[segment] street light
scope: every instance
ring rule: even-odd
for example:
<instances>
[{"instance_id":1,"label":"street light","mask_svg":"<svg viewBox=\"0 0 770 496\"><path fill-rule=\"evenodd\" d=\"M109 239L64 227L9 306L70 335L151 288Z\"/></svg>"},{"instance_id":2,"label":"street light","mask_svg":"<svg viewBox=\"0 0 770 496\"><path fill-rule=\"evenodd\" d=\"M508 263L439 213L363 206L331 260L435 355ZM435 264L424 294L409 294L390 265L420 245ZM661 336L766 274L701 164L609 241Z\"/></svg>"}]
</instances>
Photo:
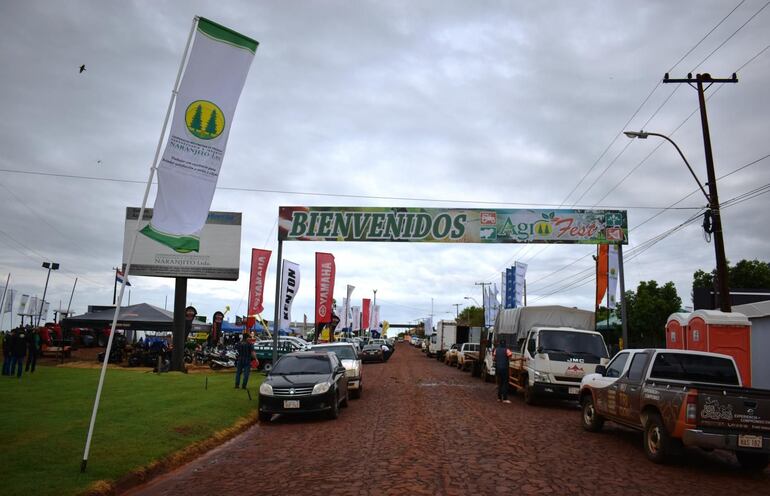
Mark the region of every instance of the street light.
<instances>
[{"instance_id":1,"label":"street light","mask_svg":"<svg viewBox=\"0 0 770 496\"><path fill-rule=\"evenodd\" d=\"M468 300L472 300L478 307L479 304L475 298L467 296L465 296L464 299Z\"/></svg>"},{"instance_id":2,"label":"street light","mask_svg":"<svg viewBox=\"0 0 770 496\"><path fill-rule=\"evenodd\" d=\"M39 327L43 309L45 302L46 293L51 271L59 269L59 264L54 262L43 262L42 265L43 268L47 268L48 270L44 291L40 308L37 321L36 327Z\"/></svg>"},{"instance_id":3,"label":"street light","mask_svg":"<svg viewBox=\"0 0 770 496\"><path fill-rule=\"evenodd\" d=\"M675 142L663 134L642 131L638 132L630 131L624 131L625 135L630 138L645 139L649 136L656 136L666 140L674 146L695 179L704 196L708 202L712 226L710 231L706 228L706 224L704 220L704 229L714 234L714 242L717 270L717 279L720 296L720 309L724 312L731 312L731 307L727 263L724 245L716 180L713 169L713 164L707 160L707 168L709 193L707 193L682 152Z\"/></svg>"}]
</instances>

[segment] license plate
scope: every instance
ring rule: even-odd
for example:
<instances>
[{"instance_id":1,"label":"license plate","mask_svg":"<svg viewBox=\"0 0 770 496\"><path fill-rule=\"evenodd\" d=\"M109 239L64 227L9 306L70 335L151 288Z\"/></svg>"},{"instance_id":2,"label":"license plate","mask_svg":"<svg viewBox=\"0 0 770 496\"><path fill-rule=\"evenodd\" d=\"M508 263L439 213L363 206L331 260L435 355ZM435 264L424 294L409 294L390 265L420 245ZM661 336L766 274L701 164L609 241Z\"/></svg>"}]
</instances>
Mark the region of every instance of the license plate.
<instances>
[{"instance_id":1,"label":"license plate","mask_svg":"<svg viewBox=\"0 0 770 496\"><path fill-rule=\"evenodd\" d=\"M762 437L754 435L738 435L738 447L758 448L762 449Z\"/></svg>"},{"instance_id":2,"label":"license plate","mask_svg":"<svg viewBox=\"0 0 770 496\"><path fill-rule=\"evenodd\" d=\"M284 408L299 408L300 406L300 401L298 400L284 400L283 405L284 403Z\"/></svg>"},{"instance_id":3,"label":"license plate","mask_svg":"<svg viewBox=\"0 0 770 496\"><path fill-rule=\"evenodd\" d=\"M572 395L576 395L579 394L579 388L577 387L569 387L568 390L568 394Z\"/></svg>"}]
</instances>

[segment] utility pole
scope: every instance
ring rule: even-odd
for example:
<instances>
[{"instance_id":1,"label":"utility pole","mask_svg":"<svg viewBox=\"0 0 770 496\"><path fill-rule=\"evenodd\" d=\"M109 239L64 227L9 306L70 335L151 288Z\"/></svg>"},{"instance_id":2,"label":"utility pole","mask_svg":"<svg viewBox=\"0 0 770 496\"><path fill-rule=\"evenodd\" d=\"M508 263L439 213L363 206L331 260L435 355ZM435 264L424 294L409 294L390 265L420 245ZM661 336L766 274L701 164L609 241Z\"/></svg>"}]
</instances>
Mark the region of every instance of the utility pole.
<instances>
[{"instance_id":1,"label":"utility pole","mask_svg":"<svg viewBox=\"0 0 770 496\"><path fill-rule=\"evenodd\" d=\"M706 162L709 192L709 210L711 218L711 232L714 236L714 244L717 268L717 277L720 306L721 312L731 312L731 307L727 261L725 252L717 187L717 182L714 165L704 93L706 89L714 83L738 83L737 75L734 73L731 78L723 79L713 79L709 73L697 74L694 79L689 72L686 79L670 79L667 72L662 83L685 83L697 89L698 93ZM704 90L704 83L708 84ZM704 220L704 229L707 224Z\"/></svg>"},{"instance_id":2,"label":"utility pole","mask_svg":"<svg viewBox=\"0 0 770 496\"><path fill-rule=\"evenodd\" d=\"M453 304L451 305L456 307L456 324L459 318L459 306L461 306L461 304Z\"/></svg>"},{"instance_id":3,"label":"utility pole","mask_svg":"<svg viewBox=\"0 0 770 496\"><path fill-rule=\"evenodd\" d=\"M487 324L486 317L487 319L486 308L486 286L493 284L489 282L477 282L473 284L482 287L482 308L483 322L480 339L479 352L478 359L474 361L472 369L472 376L477 377L481 375L482 353L486 351L487 343Z\"/></svg>"}]
</instances>

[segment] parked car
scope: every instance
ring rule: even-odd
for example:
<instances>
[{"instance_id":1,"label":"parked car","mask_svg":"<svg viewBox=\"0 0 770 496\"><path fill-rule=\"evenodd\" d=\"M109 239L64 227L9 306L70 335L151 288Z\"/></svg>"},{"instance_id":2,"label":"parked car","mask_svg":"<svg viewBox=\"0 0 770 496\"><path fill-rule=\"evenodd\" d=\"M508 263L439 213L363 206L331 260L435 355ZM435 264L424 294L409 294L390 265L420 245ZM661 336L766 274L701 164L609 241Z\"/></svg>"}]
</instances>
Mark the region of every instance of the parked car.
<instances>
[{"instance_id":1,"label":"parked car","mask_svg":"<svg viewBox=\"0 0 770 496\"><path fill-rule=\"evenodd\" d=\"M451 366L455 366L457 363L457 356L459 349L458 344L454 344L445 352L444 359L444 363Z\"/></svg>"},{"instance_id":2,"label":"parked car","mask_svg":"<svg viewBox=\"0 0 770 496\"><path fill-rule=\"evenodd\" d=\"M363 363L364 362L385 362L384 352L381 345L373 344L368 344L364 346L364 347L360 356Z\"/></svg>"},{"instance_id":3,"label":"parked car","mask_svg":"<svg viewBox=\"0 0 770 496\"><path fill-rule=\"evenodd\" d=\"M763 471L770 461L770 391L743 387L738 369L733 358L727 355L704 352L669 349L630 349L619 352L607 366L597 366L596 373L586 375L581 381L582 426L589 431L600 431L606 419L643 432L643 448L648 458L655 463L666 462L684 446L733 451L740 465L746 470Z\"/></svg>"},{"instance_id":4,"label":"parked car","mask_svg":"<svg viewBox=\"0 0 770 496\"><path fill-rule=\"evenodd\" d=\"M331 352L335 353L345 368L348 379L348 388L355 400L361 397L363 385L362 382L362 362L358 354L356 346L352 343L341 342L336 343L313 345L310 351Z\"/></svg>"},{"instance_id":5,"label":"parked car","mask_svg":"<svg viewBox=\"0 0 770 496\"><path fill-rule=\"evenodd\" d=\"M480 345L479 343L463 343L461 347L457 353L457 367L462 370L465 370L471 364L473 360L477 360L479 355Z\"/></svg>"},{"instance_id":6,"label":"parked car","mask_svg":"<svg viewBox=\"0 0 770 496\"><path fill-rule=\"evenodd\" d=\"M348 379L345 368L335 354L330 352L295 352L280 357L268 373L259 390L259 421L268 423L274 414L287 414L317 412L327 412L330 418L337 419L340 407L346 407L348 403Z\"/></svg>"}]
</instances>

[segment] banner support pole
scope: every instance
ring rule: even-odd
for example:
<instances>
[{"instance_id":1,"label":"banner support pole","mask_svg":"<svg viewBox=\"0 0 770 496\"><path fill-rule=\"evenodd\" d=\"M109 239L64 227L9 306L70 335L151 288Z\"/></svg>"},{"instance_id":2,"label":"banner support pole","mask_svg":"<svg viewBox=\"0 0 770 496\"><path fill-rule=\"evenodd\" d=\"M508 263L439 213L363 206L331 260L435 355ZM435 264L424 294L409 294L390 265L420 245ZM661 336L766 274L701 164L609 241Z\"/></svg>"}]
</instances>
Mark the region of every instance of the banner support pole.
<instances>
[{"instance_id":1,"label":"banner support pole","mask_svg":"<svg viewBox=\"0 0 770 496\"><path fill-rule=\"evenodd\" d=\"M618 258L619 280L621 296L621 315L622 335L623 345L621 349L629 348L628 333L627 308L625 290L625 279L623 259L622 243L618 243L617 247L618 251Z\"/></svg>"},{"instance_id":2,"label":"banner support pole","mask_svg":"<svg viewBox=\"0 0 770 496\"><path fill-rule=\"evenodd\" d=\"M282 241L280 238L280 231L279 233L278 246L277 250L276 267L275 305L274 306L274 321L273 344L272 363L274 366L278 358L279 326L280 299L281 295L282 267Z\"/></svg>"},{"instance_id":3,"label":"banner support pole","mask_svg":"<svg viewBox=\"0 0 770 496\"><path fill-rule=\"evenodd\" d=\"M86 471L91 442L105 376L106 370L115 333L116 325L124 292L128 278L139 232L139 227L143 221L144 213L161 149L167 126L176 97L190 47L199 17L195 16L193 21L175 82L169 102L161 132L156 149L138 218L120 290L116 305L104 359L102 366L98 385L80 469L81 474Z\"/></svg>"}]
</instances>

